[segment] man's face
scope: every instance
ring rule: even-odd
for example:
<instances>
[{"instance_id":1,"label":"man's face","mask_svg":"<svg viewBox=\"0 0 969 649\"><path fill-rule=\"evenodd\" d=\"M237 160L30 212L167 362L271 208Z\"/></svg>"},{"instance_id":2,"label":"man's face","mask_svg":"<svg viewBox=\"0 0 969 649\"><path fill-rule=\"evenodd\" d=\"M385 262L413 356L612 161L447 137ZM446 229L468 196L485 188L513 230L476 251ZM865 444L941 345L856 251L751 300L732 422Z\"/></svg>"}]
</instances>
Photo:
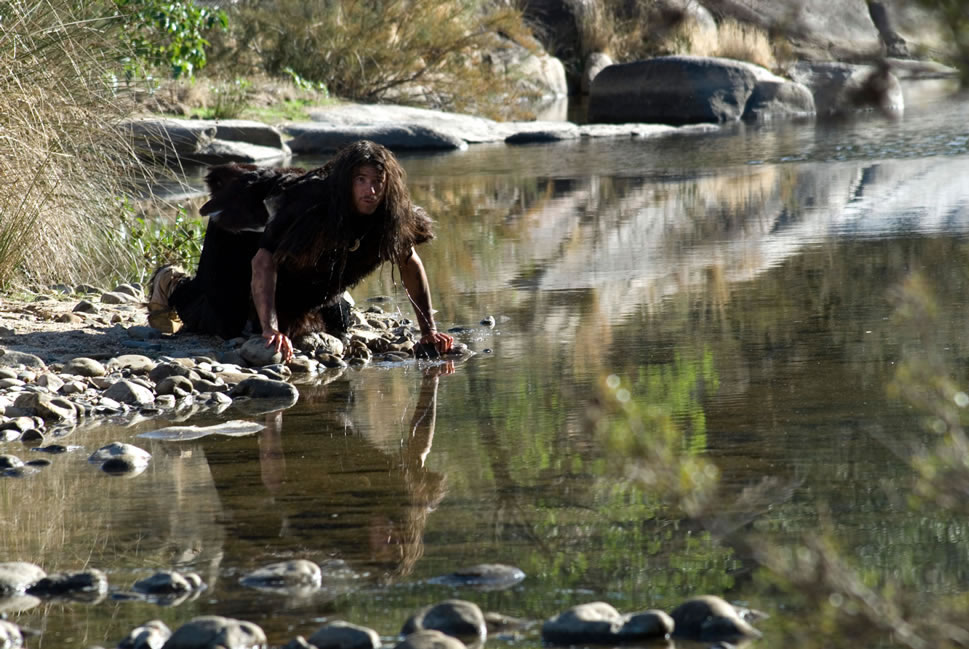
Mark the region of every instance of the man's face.
<instances>
[{"instance_id":1,"label":"man's face","mask_svg":"<svg viewBox=\"0 0 969 649\"><path fill-rule=\"evenodd\" d=\"M360 166L353 172L352 184L353 204L358 213L364 215L374 214L384 197L385 191L385 174L373 166Z\"/></svg>"}]
</instances>

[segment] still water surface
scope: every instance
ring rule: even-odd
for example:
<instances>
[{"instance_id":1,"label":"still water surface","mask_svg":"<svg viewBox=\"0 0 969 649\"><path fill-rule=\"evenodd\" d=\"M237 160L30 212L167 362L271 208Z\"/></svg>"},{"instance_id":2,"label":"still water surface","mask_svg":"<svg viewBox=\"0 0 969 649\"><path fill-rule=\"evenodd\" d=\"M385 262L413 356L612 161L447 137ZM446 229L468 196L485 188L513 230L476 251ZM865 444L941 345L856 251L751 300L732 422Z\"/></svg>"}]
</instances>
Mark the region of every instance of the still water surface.
<instances>
[{"instance_id":1,"label":"still water surface","mask_svg":"<svg viewBox=\"0 0 969 649\"><path fill-rule=\"evenodd\" d=\"M199 614L218 614L257 622L277 646L337 618L373 627L389 642L416 608L455 595L508 615L541 620L581 601L606 600L622 611L672 607L689 595L712 593L784 616L785 603L755 586L753 561L730 540L738 533L758 531L785 545L830 524L847 558L922 595L969 592L969 526L963 519L924 515L895 497L910 475L897 444L929 439L922 414L886 389L907 358L939 358L960 385L966 386L969 354L964 324L969 316L969 102L925 105L892 122L876 116L838 125L782 124L727 129L719 134L640 140L592 140L526 147L480 146L456 154L404 157L415 197L438 218L438 238L420 251L431 278L440 327L464 327L456 336L479 353L447 374L441 366L379 365L302 387L300 403L285 412L248 417L268 425L260 435L179 443L137 440L135 434L168 425L166 419L77 430L68 441L83 447L29 480L0 480L0 559L33 561L50 572L99 567L118 591L160 569L196 570L209 586L198 598L169 607L109 598L97 604L45 604L11 615L16 622L44 631L31 647L112 646L134 626L158 617L174 628ZM631 404L670 415L684 435L681 449L715 463L721 475L717 513L687 518L663 496L626 483L624 459L609 452L590 424L591 407L610 374L620 378ZM325 565L324 589L303 597L262 593L240 586L239 577L256 567L293 557ZM428 583L431 578L483 561L515 564L528 574L519 586L499 593L458 590ZM89 452L113 440L134 441L155 455L149 470L133 479L107 478L85 462ZM354 292L359 302L382 295L381 307L409 312L395 274L387 269ZM935 298L935 317L905 318L897 306L914 285ZM231 410L188 422L204 425L242 416ZM510 642L526 648L539 644L534 634ZM478 324L488 314L498 321L493 330ZM773 487L748 497L767 478Z\"/></svg>"}]
</instances>

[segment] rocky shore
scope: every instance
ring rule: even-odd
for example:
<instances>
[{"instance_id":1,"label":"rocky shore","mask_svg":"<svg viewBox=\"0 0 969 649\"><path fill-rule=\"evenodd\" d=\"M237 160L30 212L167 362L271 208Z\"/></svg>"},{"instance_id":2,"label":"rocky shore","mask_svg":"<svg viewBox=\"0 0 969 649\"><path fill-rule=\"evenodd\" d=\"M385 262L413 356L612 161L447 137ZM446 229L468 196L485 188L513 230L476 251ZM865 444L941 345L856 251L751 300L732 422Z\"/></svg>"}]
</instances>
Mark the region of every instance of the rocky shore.
<instances>
[{"instance_id":1,"label":"rocky shore","mask_svg":"<svg viewBox=\"0 0 969 649\"><path fill-rule=\"evenodd\" d=\"M538 635L544 644L552 646L639 644L647 642L654 646L673 646L675 639L711 644L742 643L762 636L751 624L767 616L759 611L732 605L717 596L698 596L684 602L669 612L653 609L623 614L604 601L576 605L543 621L512 618L497 612L483 612L477 604L463 599L449 599L423 607L402 624L393 649L459 649L484 646L490 636L517 640ZM170 606L198 597L207 588L197 573L159 572L123 590L110 589L105 573L97 569L47 575L41 567L28 562L0 563L0 602L18 600L23 608L44 601L97 603L110 596L114 600L134 599ZM163 621L154 618L133 629L114 646L120 649L251 649L270 646L263 630L255 623L218 616L200 616L172 631ZM241 585L267 592L307 594L321 585L323 571L341 570L341 566L321 566L309 560L296 559L263 566L240 578ZM376 630L344 621L328 621L307 638L298 634L281 647L285 649L378 649L385 645ZM525 579L525 574L515 566L482 563L439 578L444 584L476 590L491 590L515 587ZM12 649L26 646L28 638L40 633L0 619L0 646Z\"/></svg>"},{"instance_id":2,"label":"rocky shore","mask_svg":"<svg viewBox=\"0 0 969 649\"><path fill-rule=\"evenodd\" d=\"M319 333L295 339L297 354L288 364L258 336L225 340L215 337L186 334L167 335L147 326L142 287L127 283L107 292L91 287L54 287L69 294L37 295L29 301L0 303L0 442L21 442L34 450L55 453L61 440L86 421L99 417L129 418L162 416L180 422L201 411L222 412L232 406L246 414L284 409L298 402L300 383L317 384L333 381L345 371L362 368L371 363L441 362L434 351L419 344L419 330L410 320L386 311L376 302L352 310L353 325L343 339ZM0 452L0 468L6 476L23 475L48 461L24 462L10 454ZM459 342L444 360L463 359L475 353Z\"/></svg>"}]
</instances>

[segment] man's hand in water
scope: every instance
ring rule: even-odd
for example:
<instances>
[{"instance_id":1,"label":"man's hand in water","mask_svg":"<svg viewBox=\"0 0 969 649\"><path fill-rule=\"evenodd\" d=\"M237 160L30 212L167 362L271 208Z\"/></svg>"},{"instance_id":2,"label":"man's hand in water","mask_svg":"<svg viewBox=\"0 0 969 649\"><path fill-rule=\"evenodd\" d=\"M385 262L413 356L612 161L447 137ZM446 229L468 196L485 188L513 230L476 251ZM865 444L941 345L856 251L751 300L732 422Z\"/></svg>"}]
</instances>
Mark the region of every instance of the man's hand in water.
<instances>
[{"instance_id":1,"label":"man's hand in water","mask_svg":"<svg viewBox=\"0 0 969 649\"><path fill-rule=\"evenodd\" d=\"M293 346L291 341L287 336L276 330L263 331L262 337L266 340L266 347L274 347L275 351L281 354L283 362L289 362L293 357Z\"/></svg>"},{"instance_id":2,"label":"man's hand in water","mask_svg":"<svg viewBox=\"0 0 969 649\"><path fill-rule=\"evenodd\" d=\"M435 332L422 336L420 343L433 346L437 350L438 354L443 354L451 350L453 343L453 337L447 334Z\"/></svg>"}]
</instances>

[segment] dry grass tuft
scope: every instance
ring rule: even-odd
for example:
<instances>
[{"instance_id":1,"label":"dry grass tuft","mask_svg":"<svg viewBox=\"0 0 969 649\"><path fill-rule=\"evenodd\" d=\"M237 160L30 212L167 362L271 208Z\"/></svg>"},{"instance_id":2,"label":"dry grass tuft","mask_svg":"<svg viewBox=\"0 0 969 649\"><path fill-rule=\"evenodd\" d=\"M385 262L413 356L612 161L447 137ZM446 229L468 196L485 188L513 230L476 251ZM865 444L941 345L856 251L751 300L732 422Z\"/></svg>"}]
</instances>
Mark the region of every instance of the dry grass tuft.
<instances>
[{"instance_id":1,"label":"dry grass tuft","mask_svg":"<svg viewBox=\"0 0 969 649\"><path fill-rule=\"evenodd\" d=\"M733 20L725 20L719 25L717 47L709 53L711 55L754 63L768 69L775 69L777 64L772 49L770 40L765 30L753 25L740 23Z\"/></svg>"},{"instance_id":2,"label":"dry grass tuft","mask_svg":"<svg viewBox=\"0 0 969 649\"><path fill-rule=\"evenodd\" d=\"M0 120L0 288L26 280L41 282L89 280L109 274L125 255L118 236L119 202L133 167L127 144L112 126L123 112L117 96L113 93L107 65L113 54L104 34L111 24L88 16L75 14L70 3L50 0L41 3L16 1L6 4L0 29L0 94L5 100Z\"/></svg>"}]
</instances>

